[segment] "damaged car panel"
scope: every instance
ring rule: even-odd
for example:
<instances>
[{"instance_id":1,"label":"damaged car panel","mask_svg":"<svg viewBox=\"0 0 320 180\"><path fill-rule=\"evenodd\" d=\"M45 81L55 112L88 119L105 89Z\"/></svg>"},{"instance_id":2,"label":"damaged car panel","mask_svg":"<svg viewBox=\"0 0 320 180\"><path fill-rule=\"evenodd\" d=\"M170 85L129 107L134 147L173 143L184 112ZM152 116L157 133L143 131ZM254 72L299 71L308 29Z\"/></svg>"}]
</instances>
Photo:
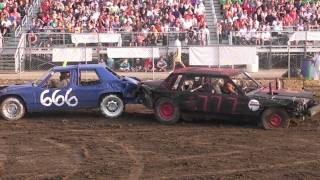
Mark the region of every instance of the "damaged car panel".
<instances>
[{"instance_id":1,"label":"damaged car panel","mask_svg":"<svg viewBox=\"0 0 320 180\"><path fill-rule=\"evenodd\" d=\"M319 104L314 100L314 93L302 91L297 92L279 89L272 90L271 86L269 87L263 87L247 73L238 70L230 69L222 69L190 67L188 68L180 69L172 73L164 81L150 81L139 83L139 100L146 106L154 109L156 118L163 124L173 124L178 121L180 117L184 117L187 115L192 118L203 118L207 119L218 118L241 118L260 119L259 124L266 129L284 128L289 126L290 118L299 118L307 116L313 116L320 112Z\"/></svg>"},{"instance_id":2,"label":"damaged car panel","mask_svg":"<svg viewBox=\"0 0 320 180\"><path fill-rule=\"evenodd\" d=\"M120 76L104 65L98 65L94 64L90 65L83 65L72 65L65 67L54 67L40 79L33 82L21 85L13 85L5 87L0 90L0 112L3 118L7 120L16 120L22 118L26 112L56 111L63 110L73 110L85 108L99 108L102 114L108 118L115 118L121 115L124 109L125 104L132 103L137 103L135 94L137 87L138 81L132 78Z\"/></svg>"}]
</instances>

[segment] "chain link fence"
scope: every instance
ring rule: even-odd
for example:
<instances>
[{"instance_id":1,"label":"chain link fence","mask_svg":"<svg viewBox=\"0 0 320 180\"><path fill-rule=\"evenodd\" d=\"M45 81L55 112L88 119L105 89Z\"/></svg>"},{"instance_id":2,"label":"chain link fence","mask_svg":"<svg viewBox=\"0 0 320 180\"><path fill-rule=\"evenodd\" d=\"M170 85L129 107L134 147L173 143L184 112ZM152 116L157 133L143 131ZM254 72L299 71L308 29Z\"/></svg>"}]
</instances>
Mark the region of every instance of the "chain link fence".
<instances>
[{"instance_id":1,"label":"chain link fence","mask_svg":"<svg viewBox=\"0 0 320 180\"><path fill-rule=\"evenodd\" d=\"M183 63L187 66L189 65L189 47L205 47L200 45L201 38L197 35L192 39L188 33L148 33L144 34L138 33L119 33L105 35L101 34L84 34L89 36L84 39L84 36L67 33L47 32L33 33L25 34L25 44L15 48L7 48L5 47L0 49L0 66L2 71L9 71L17 68L21 71L45 71L57 65L62 65L62 62L53 62L53 49L78 48L88 48L92 49L92 61L84 61L80 63L87 63L87 64L104 62L116 71L120 71L120 65L125 59L114 58L114 59L109 58L106 52L108 48L116 48L133 47L137 48L154 47L159 48L160 55L167 63L166 71L171 71L173 68L173 55L176 48L174 42L178 36L181 42L182 50L181 58ZM273 42L281 42L279 43L267 43L257 46L254 39L249 39L250 43L237 42L249 40L238 37L237 41L232 46L250 47L254 46L257 47L257 54L259 58L259 69L290 69L292 72L292 77L298 76L299 72L304 61L312 59L315 52L320 52L320 44L308 41L291 41L288 44L288 39L295 37L292 32L288 33L280 33L282 36L271 35L279 39L273 38ZM150 64L150 58L129 58L130 70L128 71L150 72L154 70L158 72L157 65L160 58L154 58L154 65ZM308 34L304 32L298 36L301 38L307 38ZM158 36L157 40L150 41L145 39L151 38L156 35ZM242 68L246 68L246 65L240 65L234 67ZM140 43L139 37L144 36L144 40ZM68 64L77 64L80 62L68 62ZM70 57L64 57L66 61ZM21 40L14 43L23 42Z\"/></svg>"}]
</instances>

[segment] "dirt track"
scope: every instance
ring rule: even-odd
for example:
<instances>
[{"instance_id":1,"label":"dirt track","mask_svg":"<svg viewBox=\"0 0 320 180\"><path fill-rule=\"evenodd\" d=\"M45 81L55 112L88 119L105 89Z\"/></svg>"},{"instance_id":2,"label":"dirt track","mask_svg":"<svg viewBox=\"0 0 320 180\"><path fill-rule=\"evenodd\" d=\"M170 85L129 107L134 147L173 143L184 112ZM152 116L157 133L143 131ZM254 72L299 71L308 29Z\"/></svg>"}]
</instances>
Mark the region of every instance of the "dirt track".
<instances>
[{"instance_id":1,"label":"dirt track","mask_svg":"<svg viewBox=\"0 0 320 180\"><path fill-rule=\"evenodd\" d=\"M200 122L192 123L182 122L172 126L164 126L157 123L151 112L139 105L130 105L127 109L125 114L120 119L109 121L103 118L98 111L79 111L75 113L68 112L47 114L39 113L29 115L23 120L12 123L2 121L0 125L0 167L1 179L214 179L218 178L227 179L320 179L320 124L316 121L303 123L285 130L275 131L267 131L256 128L255 123L233 122Z\"/></svg>"}]
</instances>

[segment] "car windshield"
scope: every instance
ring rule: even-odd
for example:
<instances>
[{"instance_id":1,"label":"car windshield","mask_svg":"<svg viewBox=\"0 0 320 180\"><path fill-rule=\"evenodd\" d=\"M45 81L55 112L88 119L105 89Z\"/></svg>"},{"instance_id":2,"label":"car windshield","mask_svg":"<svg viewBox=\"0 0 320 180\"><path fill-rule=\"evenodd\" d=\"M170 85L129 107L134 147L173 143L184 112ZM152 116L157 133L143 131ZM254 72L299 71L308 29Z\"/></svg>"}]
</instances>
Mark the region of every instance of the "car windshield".
<instances>
[{"instance_id":1,"label":"car windshield","mask_svg":"<svg viewBox=\"0 0 320 180\"><path fill-rule=\"evenodd\" d=\"M36 86L37 86L47 77L49 77L47 76L53 73L52 69L51 71L50 69L47 73L46 71L42 76L39 77L41 78L36 79L38 80L33 81L33 85Z\"/></svg>"},{"instance_id":2,"label":"car windshield","mask_svg":"<svg viewBox=\"0 0 320 180\"><path fill-rule=\"evenodd\" d=\"M240 88L246 93L248 93L254 90L259 89L261 88L260 84L249 75L248 73L244 72L239 74L238 74L231 77L232 81Z\"/></svg>"}]
</instances>

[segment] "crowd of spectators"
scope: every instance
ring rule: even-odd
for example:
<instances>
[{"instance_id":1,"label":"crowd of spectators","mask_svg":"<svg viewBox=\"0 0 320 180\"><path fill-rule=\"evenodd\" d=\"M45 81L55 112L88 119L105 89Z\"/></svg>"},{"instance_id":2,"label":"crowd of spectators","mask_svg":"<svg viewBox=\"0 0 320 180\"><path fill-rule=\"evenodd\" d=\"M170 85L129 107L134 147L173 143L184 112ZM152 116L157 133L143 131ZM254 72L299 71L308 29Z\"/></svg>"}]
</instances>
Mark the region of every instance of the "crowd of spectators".
<instances>
[{"instance_id":1,"label":"crowd of spectators","mask_svg":"<svg viewBox=\"0 0 320 180\"><path fill-rule=\"evenodd\" d=\"M285 36L285 33L280 33L280 31L297 31L318 29L320 21L320 1L282 0L220 0L224 20L218 23L217 28L217 32L222 39L227 39L231 32L233 32L232 36L239 40L250 41L258 45L262 44L266 41L271 41L273 37L278 37Z\"/></svg>"},{"instance_id":2,"label":"crowd of spectators","mask_svg":"<svg viewBox=\"0 0 320 180\"><path fill-rule=\"evenodd\" d=\"M203 0L43 0L41 3L40 11L32 21L31 27L31 31L35 32L44 31L49 31L53 30L57 32L77 33L86 32L120 32L128 34L123 40L129 42L131 46L148 45L155 45L159 43L163 45L168 45L168 32L178 32L186 42L188 44L201 44L206 45L209 37L208 29L205 22L205 8Z\"/></svg>"},{"instance_id":3,"label":"crowd of spectators","mask_svg":"<svg viewBox=\"0 0 320 180\"><path fill-rule=\"evenodd\" d=\"M0 0L0 24L1 36L8 36L10 32L13 32L20 24L22 19L26 14L27 9L30 5L32 3L28 0Z\"/></svg>"},{"instance_id":4,"label":"crowd of spectators","mask_svg":"<svg viewBox=\"0 0 320 180\"><path fill-rule=\"evenodd\" d=\"M150 72L154 70L154 71L161 72L166 72L168 69L168 63L166 59L162 56L158 59L155 59L155 63L153 66L152 62L152 58L142 59L138 58L134 59L123 59L118 61L116 61L120 63L116 65L114 59L110 58L105 59L101 59L99 63L103 63L107 65L110 68L114 70L118 70L122 72Z\"/></svg>"}]
</instances>

